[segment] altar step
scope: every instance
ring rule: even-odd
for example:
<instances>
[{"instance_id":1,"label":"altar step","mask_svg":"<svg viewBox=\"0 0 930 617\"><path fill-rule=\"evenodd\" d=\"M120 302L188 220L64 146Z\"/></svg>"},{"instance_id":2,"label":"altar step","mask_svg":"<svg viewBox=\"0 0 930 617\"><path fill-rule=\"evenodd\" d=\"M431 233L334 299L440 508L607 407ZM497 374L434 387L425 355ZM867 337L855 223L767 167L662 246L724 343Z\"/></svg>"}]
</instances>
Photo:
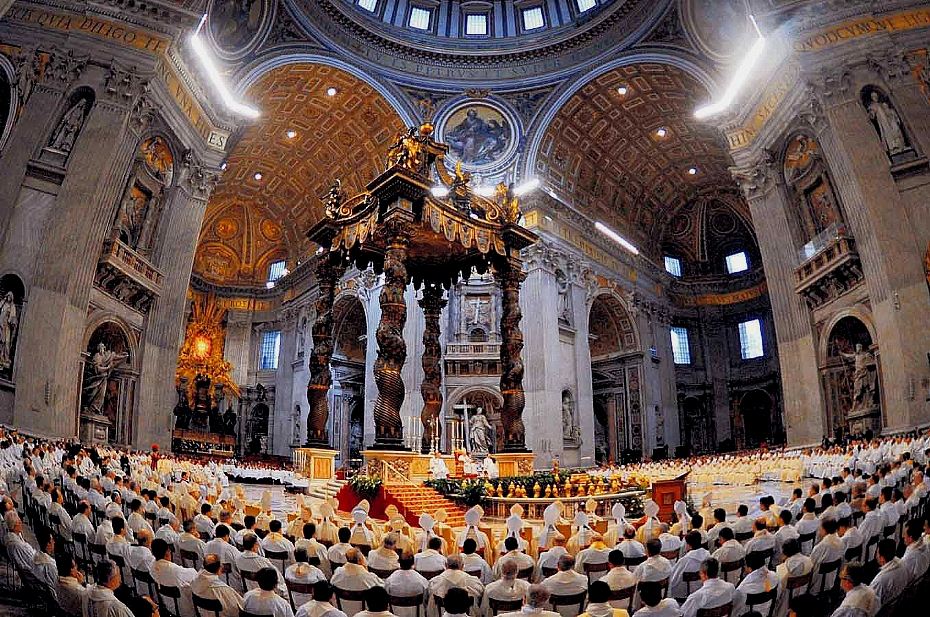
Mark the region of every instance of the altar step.
<instances>
[{"instance_id":1,"label":"altar step","mask_svg":"<svg viewBox=\"0 0 930 617\"><path fill-rule=\"evenodd\" d=\"M307 492L309 496L324 500L331 497L336 497L337 494L347 482L343 480L332 479L334 480L313 480L308 487Z\"/></svg>"},{"instance_id":2,"label":"altar step","mask_svg":"<svg viewBox=\"0 0 930 617\"><path fill-rule=\"evenodd\" d=\"M465 525L464 516L466 511L463 507L448 499L436 491L428 487L393 483L383 485L386 500L396 504L400 512L411 525L418 527L419 516L424 513L432 515L439 509L444 509L447 514L446 524L452 527L461 527Z\"/></svg>"}]
</instances>

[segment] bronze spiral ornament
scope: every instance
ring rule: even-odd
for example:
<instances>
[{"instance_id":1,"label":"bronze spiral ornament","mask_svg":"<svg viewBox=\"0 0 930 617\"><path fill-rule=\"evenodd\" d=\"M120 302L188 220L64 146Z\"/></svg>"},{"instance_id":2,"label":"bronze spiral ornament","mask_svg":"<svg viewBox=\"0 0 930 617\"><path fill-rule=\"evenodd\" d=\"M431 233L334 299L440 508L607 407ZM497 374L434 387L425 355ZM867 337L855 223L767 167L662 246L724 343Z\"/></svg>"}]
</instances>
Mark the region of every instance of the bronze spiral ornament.
<instances>
[{"instance_id":1,"label":"bronze spiral ornament","mask_svg":"<svg viewBox=\"0 0 930 617\"><path fill-rule=\"evenodd\" d=\"M391 234L384 261L384 284L380 295L381 319L376 332L376 339L378 346L378 357L374 365L374 377L378 390L378 396L374 409L376 436L375 447L381 449L402 448L403 433L400 412L405 396L405 387L402 379L401 372L407 353L403 332L406 319L406 304L404 294L408 277L405 263L408 239L403 229L394 229Z\"/></svg>"},{"instance_id":2,"label":"bronze spiral ornament","mask_svg":"<svg viewBox=\"0 0 930 617\"><path fill-rule=\"evenodd\" d=\"M523 387L524 367L521 357L523 346L523 338L520 326L522 315L519 303L519 294L520 284L524 277L521 265L518 261L510 261L498 275L502 292L501 338L502 342L500 350L501 370L500 388L504 401L501 417L504 433L504 451L525 451L525 426L521 418L525 404L525 396Z\"/></svg>"},{"instance_id":3,"label":"bronze spiral ornament","mask_svg":"<svg viewBox=\"0 0 930 617\"><path fill-rule=\"evenodd\" d=\"M307 388L307 396L309 407L307 426L307 445L313 447L330 448L327 426L329 413L328 402L328 393L332 382L330 363L333 350L333 310L336 282L340 272L333 264L329 255L321 256L316 271L319 288L319 294L315 305L317 316L312 328L313 348L309 361L310 379Z\"/></svg>"},{"instance_id":4,"label":"bronze spiral ornament","mask_svg":"<svg viewBox=\"0 0 930 617\"><path fill-rule=\"evenodd\" d=\"M441 347L439 341L440 331L440 317L442 309L447 303L443 296L442 286L434 283L428 283L424 286L422 298L419 303L423 311L425 323L423 337L424 352L421 361L424 374L421 390L423 405L421 412L421 421L423 429L421 444L421 453L430 453L435 428L439 422L443 403L441 387L442 378L441 367Z\"/></svg>"}]
</instances>

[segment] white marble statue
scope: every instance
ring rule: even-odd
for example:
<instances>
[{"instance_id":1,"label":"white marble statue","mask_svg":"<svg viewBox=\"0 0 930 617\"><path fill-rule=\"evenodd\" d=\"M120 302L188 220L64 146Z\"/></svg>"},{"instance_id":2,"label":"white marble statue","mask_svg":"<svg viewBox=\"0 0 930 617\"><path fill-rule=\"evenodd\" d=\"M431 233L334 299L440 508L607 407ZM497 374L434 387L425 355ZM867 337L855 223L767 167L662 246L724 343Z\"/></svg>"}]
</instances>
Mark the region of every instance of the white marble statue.
<instances>
[{"instance_id":1,"label":"white marble statue","mask_svg":"<svg viewBox=\"0 0 930 617\"><path fill-rule=\"evenodd\" d=\"M908 149L902 128L901 120L898 114L887 102L881 101L878 92L874 91L871 94L871 100L868 106L869 117L876 122L882 142L888 154L894 155Z\"/></svg>"},{"instance_id":2,"label":"white marble statue","mask_svg":"<svg viewBox=\"0 0 930 617\"><path fill-rule=\"evenodd\" d=\"M853 382L852 397L852 406L850 411L854 412L870 408L873 403L876 385L874 377L870 371L870 366L875 363L871 353L863 349L862 344L856 344L854 353L842 353L843 358L853 362L852 375Z\"/></svg>"},{"instance_id":3,"label":"white marble statue","mask_svg":"<svg viewBox=\"0 0 930 617\"><path fill-rule=\"evenodd\" d=\"M469 419L470 445L472 454L480 456L486 455L489 451L489 435L491 426L481 407L478 407L476 412Z\"/></svg>"},{"instance_id":4,"label":"white marble statue","mask_svg":"<svg viewBox=\"0 0 930 617\"><path fill-rule=\"evenodd\" d=\"M65 114L53 133L49 143L49 148L62 152L69 153L72 149L85 120L88 101L82 98L71 107Z\"/></svg>"},{"instance_id":5,"label":"white marble statue","mask_svg":"<svg viewBox=\"0 0 930 617\"><path fill-rule=\"evenodd\" d=\"M580 438L580 428L575 424L574 409L574 403L570 391L566 390L562 392L562 413L563 435L563 441L571 443L577 443Z\"/></svg>"},{"instance_id":6,"label":"white marble statue","mask_svg":"<svg viewBox=\"0 0 930 617\"><path fill-rule=\"evenodd\" d=\"M85 408L97 414L102 414L103 406L107 391L107 384L111 375L128 357L128 353L117 353L107 349L103 343L99 343L97 351L92 358L90 366L85 378L83 387Z\"/></svg>"},{"instance_id":7,"label":"white marble statue","mask_svg":"<svg viewBox=\"0 0 930 617\"><path fill-rule=\"evenodd\" d=\"M12 365L12 361L18 322L18 311L15 302L14 296L12 292L7 292L0 303L0 371L7 371Z\"/></svg>"}]
</instances>

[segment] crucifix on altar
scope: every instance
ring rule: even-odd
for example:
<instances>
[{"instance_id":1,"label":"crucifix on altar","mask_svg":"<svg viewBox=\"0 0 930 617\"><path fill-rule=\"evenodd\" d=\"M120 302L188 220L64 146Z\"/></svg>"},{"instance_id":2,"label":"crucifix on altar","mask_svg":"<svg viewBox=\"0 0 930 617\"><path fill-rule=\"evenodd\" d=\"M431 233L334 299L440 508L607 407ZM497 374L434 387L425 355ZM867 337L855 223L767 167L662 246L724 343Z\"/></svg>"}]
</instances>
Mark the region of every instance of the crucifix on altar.
<instances>
[{"instance_id":1,"label":"crucifix on altar","mask_svg":"<svg viewBox=\"0 0 930 617\"><path fill-rule=\"evenodd\" d=\"M469 410L474 407L468 403L467 398L463 398L461 402L453 406L454 415L450 418L449 429L449 443L451 451L464 450L470 451L469 418Z\"/></svg>"},{"instance_id":2,"label":"crucifix on altar","mask_svg":"<svg viewBox=\"0 0 930 617\"><path fill-rule=\"evenodd\" d=\"M317 317L312 329L314 347L309 360L310 378L307 391L309 407L307 450L331 450L328 428L333 344L333 306L337 281L351 263L363 271L370 265L385 277L380 296L381 319L376 332L378 351L373 377L379 393L374 408L375 442L364 454L370 473L388 480L390 474L410 475L422 466L418 459L433 450L443 411L440 329L440 315L446 304L445 291L474 271L481 275L492 271L501 291L500 354L504 459L512 457L512 474L533 472L533 455L525 448L525 430L522 418L524 404L520 287L524 277L520 250L536 242L538 237L518 224L521 215L517 198L509 185L499 184L494 197L481 197L470 188L471 175L457 165L453 174L443 161L449 147L432 139L433 126L429 120L400 134L389 151L387 170L369 183L363 193L349 198L337 180L324 198L325 216L307 234L323 250L315 257L318 289ZM410 452L400 413L407 392L401 372L408 355L404 332L407 315L405 291L410 284L421 292L419 303L424 315L420 422L423 426L420 452ZM469 446L468 423L471 405L463 401L461 424L450 445ZM474 319L479 319L484 308L481 303L474 305ZM501 459L501 475L505 475L508 461Z\"/></svg>"}]
</instances>

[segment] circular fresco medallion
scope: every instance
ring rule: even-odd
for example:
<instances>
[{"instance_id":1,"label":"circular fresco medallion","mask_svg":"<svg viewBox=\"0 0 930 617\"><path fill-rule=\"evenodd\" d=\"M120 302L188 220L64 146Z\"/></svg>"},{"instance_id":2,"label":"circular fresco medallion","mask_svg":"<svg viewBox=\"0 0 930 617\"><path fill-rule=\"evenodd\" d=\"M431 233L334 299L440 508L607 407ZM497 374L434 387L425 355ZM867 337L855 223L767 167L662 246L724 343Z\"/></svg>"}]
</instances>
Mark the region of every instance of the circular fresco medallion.
<instances>
[{"instance_id":1,"label":"circular fresco medallion","mask_svg":"<svg viewBox=\"0 0 930 617\"><path fill-rule=\"evenodd\" d=\"M272 18L272 8L270 0L212 0L208 14L207 30L216 47L222 56L229 58L240 57L252 49L256 44Z\"/></svg>"},{"instance_id":2,"label":"circular fresco medallion","mask_svg":"<svg viewBox=\"0 0 930 617\"><path fill-rule=\"evenodd\" d=\"M239 224L235 219L229 218L222 218L215 224L215 232L218 237L225 240L236 236L239 230Z\"/></svg>"},{"instance_id":3,"label":"circular fresco medallion","mask_svg":"<svg viewBox=\"0 0 930 617\"><path fill-rule=\"evenodd\" d=\"M473 171L488 171L505 165L511 160L519 142L518 125L514 115L485 100L478 101L468 100L452 107L440 117L438 135L440 140L449 145L449 158L454 162L461 162L466 169Z\"/></svg>"},{"instance_id":4,"label":"circular fresco medallion","mask_svg":"<svg viewBox=\"0 0 930 617\"><path fill-rule=\"evenodd\" d=\"M682 0L682 15L686 30L700 49L715 59L724 62L734 60L739 52L754 39L754 33L744 0L719 0L712 2L705 0Z\"/></svg>"},{"instance_id":5,"label":"circular fresco medallion","mask_svg":"<svg viewBox=\"0 0 930 617\"><path fill-rule=\"evenodd\" d=\"M726 212L720 212L718 211L713 214L711 218L711 228L716 234L723 235L728 235L736 232L736 220L732 215Z\"/></svg>"},{"instance_id":6,"label":"circular fresco medallion","mask_svg":"<svg viewBox=\"0 0 930 617\"><path fill-rule=\"evenodd\" d=\"M263 236L269 241L274 242L280 240L282 233L281 227L275 222L269 219L264 219L261 223L261 231Z\"/></svg>"}]
</instances>

